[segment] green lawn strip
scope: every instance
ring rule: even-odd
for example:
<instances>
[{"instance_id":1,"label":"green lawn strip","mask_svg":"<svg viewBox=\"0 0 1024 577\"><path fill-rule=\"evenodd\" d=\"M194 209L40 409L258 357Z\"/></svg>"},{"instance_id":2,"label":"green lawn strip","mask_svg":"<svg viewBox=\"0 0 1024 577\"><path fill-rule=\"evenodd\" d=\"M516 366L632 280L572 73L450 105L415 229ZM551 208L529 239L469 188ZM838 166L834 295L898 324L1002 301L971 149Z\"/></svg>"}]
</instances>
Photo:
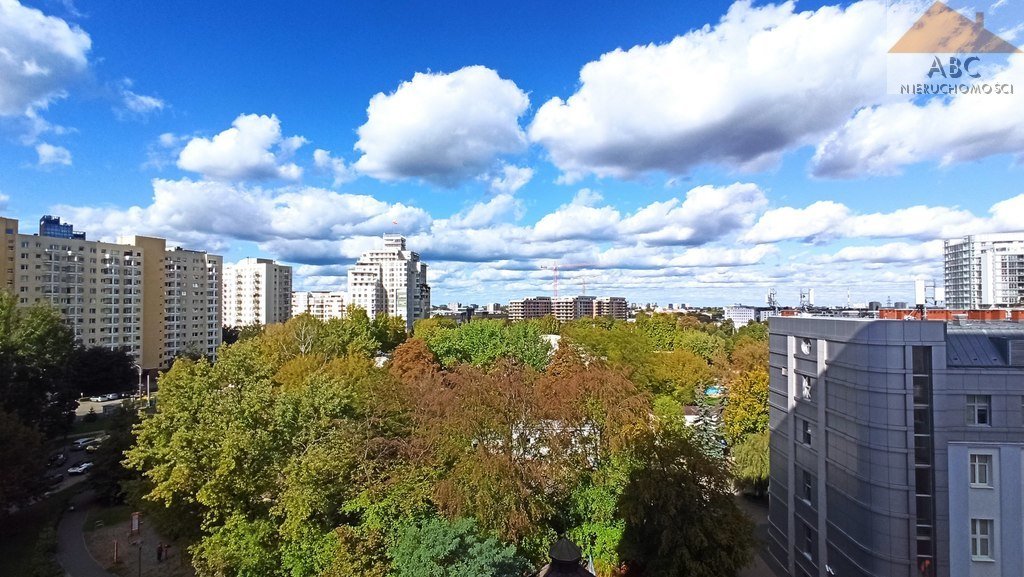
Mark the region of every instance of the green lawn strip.
<instances>
[{"instance_id":1,"label":"green lawn strip","mask_svg":"<svg viewBox=\"0 0 1024 577\"><path fill-rule=\"evenodd\" d=\"M129 520L131 515L132 509L126 505L119 505L119 506L99 508L95 508L90 511L87 516L85 526L85 530L90 532L102 527L114 525ZM98 521L102 525L97 525Z\"/></svg>"}]
</instances>

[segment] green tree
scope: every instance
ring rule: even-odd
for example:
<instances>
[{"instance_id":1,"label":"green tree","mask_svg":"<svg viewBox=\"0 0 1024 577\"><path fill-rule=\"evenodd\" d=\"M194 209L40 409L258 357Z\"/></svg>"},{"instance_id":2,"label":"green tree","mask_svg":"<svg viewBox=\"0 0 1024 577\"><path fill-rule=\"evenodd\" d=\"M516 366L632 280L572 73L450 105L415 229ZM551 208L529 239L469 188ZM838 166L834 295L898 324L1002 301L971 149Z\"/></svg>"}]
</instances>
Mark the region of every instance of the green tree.
<instances>
[{"instance_id":1,"label":"green tree","mask_svg":"<svg viewBox=\"0 0 1024 577\"><path fill-rule=\"evenodd\" d=\"M88 396L105 393L130 391L137 388L138 380L138 373L134 366L134 361L125 348L111 349L102 346L76 347L72 355L69 370L72 384L82 396Z\"/></svg>"},{"instance_id":2,"label":"green tree","mask_svg":"<svg viewBox=\"0 0 1024 577\"><path fill-rule=\"evenodd\" d=\"M500 359L515 359L539 370L547 364L550 345L542 338L538 326L528 323L516 323L510 324L496 320L477 320L460 325L456 328L440 328L432 332L426 341L431 350L435 353L444 367L452 367L460 363L464 363L479 367L489 367Z\"/></svg>"},{"instance_id":3,"label":"green tree","mask_svg":"<svg viewBox=\"0 0 1024 577\"><path fill-rule=\"evenodd\" d=\"M138 412L131 407L129 403L124 403L110 419L107 431L107 438L99 447L92 459L95 465L90 475L89 480L99 499L108 504L115 504L124 501L127 482L137 477L137 472L127 469L122 462L126 451L131 448L135 439L131 429L139 420Z\"/></svg>"},{"instance_id":4,"label":"green tree","mask_svg":"<svg viewBox=\"0 0 1024 577\"><path fill-rule=\"evenodd\" d=\"M9 505L29 496L38 485L39 480L45 470L45 456L43 452L43 439L41 434L33 428L26 426L15 414L0 410L0 461L3 465L0 469L0 511L4 511Z\"/></svg>"},{"instance_id":5,"label":"green tree","mask_svg":"<svg viewBox=\"0 0 1024 577\"><path fill-rule=\"evenodd\" d=\"M717 356L724 354L726 347L726 343L725 339L717 335L707 333L695 330L684 330L676 333L675 342L675 347L681 349L687 350L699 356L709 363L713 362Z\"/></svg>"},{"instance_id":6,"label":"green tree","mask_svg":"<svg viewBox=\"0 0 1024 577\"><path fill-rule=\"evenodd\" d=\"M750 488L758 495L763 495L768 486L769 472L769 449L770 435L768 431L763 431L756 433L750 434L734 447L731 454L733 474L741 484Z\"/></svg>"},{"instance_id":7,"label":"green tree","mask_svg":"<svg viewBox=\"0 0 1024 577\"><path fill-rule=\"evenodd\" d=\"M710 458L681 431L667 428L643 432L636 439L629 453L632 466L618 502L617 513L624 522L623 535L617 550L621 559L639 561L645 568L645 574L654 577L734 577L750 560L754 546L753 525L738 508L733 498L729 475L723 460Z\"/></svg>"},{"instance_id":8,"label":"green tree","mask_svg":"<svg viewBox=\"0 0 1024 577\"><path fill-rule=\"evenodd\" d=\"M396 543L390 550L395 577L461 577L469 575L483 577L521 577L529 567L526 561L517 555L515 547L500 542L495 538L481 536L474 520L469 518L458 518L451 521L439 518L430 518L416 524L409 524L401 529Z\"/></svg>"},{"instance_id":9,"label":"green tree","mask_svg":"<svg viewBox=\"0 0 1024 577\"><path fill-rule=\"evenodd\" d=\"M723 440L721 430L721 421L717 407L713 406L705 394L699 394L696 399L698 412L696 420L690 428L690 435L694 444L710 458L715 459L722 459L724 455Z\"/></svg>"},{"instance_id":10,"label":"green tree","mask_svg":"<svg viewBox=\"0 0 1024 577\"><path fill-rule=\"evenodd\" d=\"M731 446L740 443L745 436L765 431L768 425L769 417L768 403L769 377L765 370L756 370L743 373L729 385L722 417L724 434Z\"/></svg>"},{"instance_id":11,"label":"green tree","mask_svg":"<svg viewBox=\"0 0 1024 577\"><path fill-rule=\"evenodd\" d=\"M406 321L400 317L394 316L389 316L386 312L378 315L371 323L371 333L376 341L380 344L380 352L390 353L408 337Z\"/></svg>"},{"instance_id":12,"label":"green tree","mask_svg":"<svg viewBox=\"0 0 1024 577\"><path fill-rule=\"evenodd\" d=\"M414 321L413 335L418 338L428 341L433 333L440 329L455 329L458 325L455 320L445 317L435 317L437 316L426 319L422 319Z\"/></svg>"},{"instance_id":13,"label":"green tree","mask_svg":"<svg viewBox=\"0 0 1024 577\"><path fill-rule=\"evenodd\" d=\"M46 304L39 304L26 308L16 308L15 297L6 291L0 291L0 409L16 414L21 422L27 426L37 428L48 437L65 432L70 425L77 397L68 384L68 367L74 346L73 334L55 310Z\"/></svg>"}]
</instances>

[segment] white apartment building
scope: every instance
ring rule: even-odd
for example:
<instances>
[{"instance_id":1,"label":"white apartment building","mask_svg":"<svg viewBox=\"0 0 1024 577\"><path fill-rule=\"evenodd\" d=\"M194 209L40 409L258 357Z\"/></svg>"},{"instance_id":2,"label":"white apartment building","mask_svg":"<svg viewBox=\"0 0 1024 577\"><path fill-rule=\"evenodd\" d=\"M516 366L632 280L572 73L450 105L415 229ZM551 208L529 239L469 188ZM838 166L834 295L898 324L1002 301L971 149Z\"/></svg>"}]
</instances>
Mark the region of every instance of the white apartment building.
<instances>
[{"instance_id":1,"label":"white apartment building","mask_svg":"<svg viewBox=\"0 0 1024 577\"><path fill-rule=\"evenodd\" d=\"M292 267L278 264L271 259L255 258L245 258L236 263L225 265L223 283L224 308L223 321L225 326L237 327L283 323L292 316Z\"/></svg>"},{"instance_id":2,"label":"white apartment building","mask_svg":"<svg viewBox=\"0 0 1024 577\"><path fill-rule=\"evenodd\" d=\"M348 272L348 292L350 303L364 309L371 318L383 313L404 318L410 331L415 320L428 318L430 313L430 288L427 282L427 265L420 262L419 253L407 250L405 237L397 234L383 234L384 247L364 253Z\"/></svg>"},{"instance_id":3,"label":"white apartment building","mask_svg":"<svg viewBox=\"0 0 1024 577\"><path fill-rule=\"evenodd\" d=\"M293 317L303 314L309 314L322 321L346 318L346 293L342 291L297 291L292 293L292 306L291 313Z\"/></svg>"},{"instance_id":4,"label":"white apartment building","mask_svg":"<svg viewBox=\"0 0 1024 577\"><path fill-rule=\"evenodd\" d=\"M87 240L84 233L74 231L72 226L47 215L40 222L40 234L20 234L18 220L0 217L0 287L14 294L18 307L46 303L58 310L82 345L126 349L144 369L164 369L182 351L214 356L221 341L220 315L221 301L220 287L221 257L200 252L180 249L167 250L165 239L138 236L119 239L116 243Z\"/></svg>"},{"instance_id":5,"label":"white apartment building","mask_svg":"<svg viewBox=\"0 0 1024 577\"><path fill-rule=\"evenodd\" d=\"M728 320L732 320L734 327L738 328L742 327L755 320L757 316L757 312L756 308L737 305L723 307L724 313L723 319Z\"/></svg>"},{"instance_id":6,"label":"white apartment building","mask_svg":"<svg viewBox=\"0 0 1024 577\"><path fill-rule=\"evenodd\" d=\"M969 309L984 307L1000 307L1017 306L1024 303L1024 232L965 236L960 239L945 240L944 248L945 303L947 307Z\"/></svg>"},{"instance_id":7,"label":"white apartment building","mask_svg":"<svg viewBox=\"0 0 1024 577\"><path fill-rule=\"evenodd\" d=\"M177 247L165 252L165 318L163 356L163 365L168 366L173 363L174 358L180 355L198 353L213 358L222 340L222 295L221 290L223 257Z\"/></svg>"}]
</instances>

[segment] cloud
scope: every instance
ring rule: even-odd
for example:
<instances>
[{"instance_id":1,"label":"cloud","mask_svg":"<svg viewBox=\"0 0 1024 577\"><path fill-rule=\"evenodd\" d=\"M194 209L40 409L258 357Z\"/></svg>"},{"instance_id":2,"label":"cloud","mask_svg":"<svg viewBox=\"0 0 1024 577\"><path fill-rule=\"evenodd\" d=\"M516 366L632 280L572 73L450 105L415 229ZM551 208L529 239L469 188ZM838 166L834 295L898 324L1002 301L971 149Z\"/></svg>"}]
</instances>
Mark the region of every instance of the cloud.
<instances>
[{"instance_id":1,"label":"cloud","mask_svg":"<svg viewBox=\"0 0 1024 577\"><path fill-rule=\"evenodd\" d=\"M520 167L506 164L502 166L499 174L491 176L490 181L490 190L495 193L502 193L513 194L530 182L534 175L534 169L527 167Z\"/></svg>"},{"instance_id":2,"label":"cloud","mask_svg":"<svg viewBox=\"0 0 1024 577\"><path fill-rule=\"evenodd\" d=\"M6 210L9 204L10 198L7 194L0 193L0 210Z\"/></svg>"},{"instance_id":3,"label":"cloud","mask_svg":"<svg viewBox=\"0 0 1024 577\"><path fill-rule=\"evenodd\" d=\"M49 144L44 142L37 145L35 148L38 155L38 166L60 165L69 166L72 164L72 156L69 150L63 147Z\"/></svg>"},{"instance_id":4,"label":"cloud","mask_svg":"<svg viewBox=\"0 0 1024 577\"><path fill-rule=\"evenodd\" d=\"M924 243L911 244L903 242L898 242L872 246L851 246L845 247L830 255L825 255L812 259L817 263L827 264L831 263L852 262L886 263L925 262L942 260L944 243L941 239Z\"/></svg>"},{"instance_id":5,"label":"cloud","mask_svg":"<svg viewBox=\"0 0 1024 577\"><path fill-rule=\"evenodd\" d=\"M332 157L330 151L322 149L316 149L314 152L314 163L317 168L323 171L327 172L333 176L333 185L336 187L340 186L355 179L357 175L353 169L347 165L342 158Z\"/></svg>"},{"instance_id":6,"label":"cloud","mask_svg":"<svg viewBox=\"0 0 1024 577\"><path fill-rule=\"evenodd\" d=\"M815 11L796 12L794 2L754 7L748 0L734 3L719 23L689 32L665 44L651 44L607 53L581 68L578 91L566 99L552 98L541 106L529 128L530 139L546 147L554 163L563 171L563 183L587 176L630 178L651 170L683 174L698 165L709 163L756 171L776 164L784 151L813 142L846 120L854 109L874 103L884 91L884 58L887 48L884 3L867 0L842 8L827 5Z\"/></svg>"},{"instance_id":7,"label":"cloud","mask_svg":"<svg viewBox=\"0 0 1024 577\"><path fill-rule=\"evenodd\" d=\"M384 181L420 179L442 186L451 187L487 172L500 155L518 152L526 148L526 137L517 120L529 106L528 96L511 81L500 78L494 70L481 66L469 66L448 74L416 73L412 79L403 83L391 94L378 93L370 99L367 122L358 129L359 140L354 147L363 154L353 165L360 172Z\"/></svg>"},{"instance_id":8,"label":"cloud","mask_svg":"<svg viewBox=\"0 0 1024 577\"><path fill-rule=\"evenodd\" d=\"M523 208L521 202L509 193L497 195L486 202L474 204L471 208L453 215L449 220L449 226L456 229L465 228L484 228L511 219L520 219L523 214Z\"/></svg>"},{"instance_id":9,"label":"cloud","mask_svg":"<svg viewBox=\"0 0 1024 577\"><path fill-rule=\"evenodd\" d=\"M963 95L947 99L933 98L922 104L907 102L890 103L862 109L818 145L812 163L813 175L834 178L853 178L866 176L899 174L903 167L927 160L936 161L941 167L976 160L992 155L1024 153L1024 101L1019 93L1024 86L1024 55L1010 55L1010 65L984 82L989 85L1016 85L1018 94L995 94Z\"/></svg>"},{"instance_id":10,"label":"cloud","mask_svg":"<svg viewBox=\"0 0 1024 577\"><path fill-rule=\"evenodd\" d=\"M147 207L134 206L126 209L61 205L54 210L96 235L112 239L122 235L148 234L200 243L214 242L223 247L225 238L259 242L279 240L302 242L358 236L377 236L385 232L413 232L430 226L431 219L424 210L399 203L390 204L366 195L343 194L319 188L307 187L270 190L218 181L153 179L153 202Z\"/></svg>"},{"instance_id":11,"label":"cloud","mask_svg":"<svg viewBox=\"0 0 1024 577\"><path fill-rule=\"evenodd\" d=\"M783 207L766 211L753 226L740 239L745 242L760 243L799 240L804 242L823 243L842 238L910 238L925 240L957 237L972 234L1020 230L1019 214L1024 213L1024 194L991 205L988 218L977 216L967 210L952 207L919 205L895 210L891 212L859 214L843 204L832 201L818 201L804 208Z\"/></svg>"},{"instance_id":12,"label":"cloud","mask_svg":"<svg viewBox=\"0 0 1024 577\"><path fill-rule=\"evenodd\" d=\"M280 122L275 115L242 114L233 121L232 127L209 139L200 137L192 138L180 153L177 164L182 169L199 173L210 179L228 181L259 180L273 179L298 180L302 174L302 168L293 163L284 162L307 140L298 136L282 138ZM272 151L276 146L277 152Z\"/></svg>"},{"instance_id":13,"label":"cloud","mask_svg":"<svg viewBox=\"0 0 1024 577\"><path fill-rule=\"evenodd\" d=\"M121 103L123 108L114 109L120 119L124 119L132 116L139 118L146 118L149 114L161 111L167 106L165 101L153 96L141 95L126 89L121 92Z\"/></svg>"},{"instance_id":14,"label":"cloud","mask_svg":"<svg viewBox=\"0 0 1024 577\"><path fill-rule=\"evenodd\" d=\"M51 102L65 95L67 87L87 70L91 39L84 31L57 17L44 15L40 10L24 6L15 0L0 0L0 116L24 116L47 107Z\"/></svg>"}]
</instances>

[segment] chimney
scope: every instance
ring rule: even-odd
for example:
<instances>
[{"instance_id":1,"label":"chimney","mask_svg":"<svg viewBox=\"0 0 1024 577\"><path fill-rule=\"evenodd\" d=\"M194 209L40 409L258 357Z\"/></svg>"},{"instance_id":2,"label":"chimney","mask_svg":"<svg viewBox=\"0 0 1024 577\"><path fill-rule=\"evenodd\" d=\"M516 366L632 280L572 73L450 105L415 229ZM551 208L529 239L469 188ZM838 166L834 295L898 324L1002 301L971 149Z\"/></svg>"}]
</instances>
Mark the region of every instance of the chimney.
<instances>
[{"instance_id":1,"label":"chimney","mask_svg":"<svg viewBox=\"0 0 1024 577\"><path fill-rule=\"evenodd\" d=\"M976 22L977 27L982 28L984 27L984 12L979 11L977 12L976 13Z\"/></svg>"}]
</instances>

